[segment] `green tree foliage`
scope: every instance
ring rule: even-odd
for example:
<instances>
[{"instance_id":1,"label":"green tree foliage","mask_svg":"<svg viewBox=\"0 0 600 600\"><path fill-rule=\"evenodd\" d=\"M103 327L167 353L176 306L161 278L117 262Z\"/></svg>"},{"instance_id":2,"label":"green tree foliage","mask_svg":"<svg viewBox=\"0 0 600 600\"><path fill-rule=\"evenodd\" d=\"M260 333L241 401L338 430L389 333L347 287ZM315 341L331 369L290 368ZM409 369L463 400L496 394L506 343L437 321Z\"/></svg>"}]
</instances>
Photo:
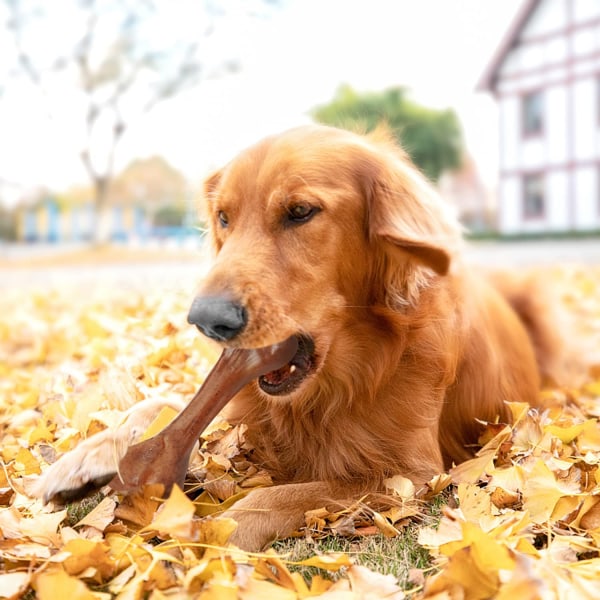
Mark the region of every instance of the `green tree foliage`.
<instances>
[{"instance_id":1,"label":"green tree foliage","mask_svg":"<svg viewBox=\"0 0 600 600\"><path fill-rule=\"evenodd\" d=\"M366 132L371 131L381 123L385 123L408 153L414 162L431 180L436 181L444 171L458 169L462 163L464 148L462 132L458 118L453 110L437 110L422 106L409 99L404 88L392 88L384 91L359 94L348 86L343 86L329 104L318 107L313 111L314 118L323 123L355 131Z\"/></svg>"}]
</instances>

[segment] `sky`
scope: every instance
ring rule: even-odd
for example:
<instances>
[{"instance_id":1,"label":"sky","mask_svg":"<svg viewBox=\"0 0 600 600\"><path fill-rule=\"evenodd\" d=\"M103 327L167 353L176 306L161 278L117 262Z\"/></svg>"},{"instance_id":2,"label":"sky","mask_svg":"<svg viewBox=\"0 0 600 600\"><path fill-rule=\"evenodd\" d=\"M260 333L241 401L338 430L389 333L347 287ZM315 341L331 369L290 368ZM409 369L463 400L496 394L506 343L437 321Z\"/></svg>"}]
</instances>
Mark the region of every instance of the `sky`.
<instances>
[{"instance_id":1,"label":"sky","mask_svg":"<svg viewBox=\"0 0 600 600\"><path fill-rule=\"evenodd\" d=\"M270 134L310 121L310 110L332 99L341 84L348 84L358 91L375 91L394 86L408 87L414 100L435 108L454 108L462 123L468 152L475 159L485 183L493 188L496 179L498 138L497 108L490 94L476 91L477 84L523 0L285 0L264 19L246 19L233 11L218 23L219 34L210 50L212 59L240 57L242 69L236 74L205 81L196 88L160 105L132 127L119 148L117 167L122 167L133 159L160 153L192 181L199 182L208 171L225 163L241 149ZM39 185L61 190L75 183L86 183L86 177L73 148L72 119L64 106L59 118L49 119L42 100L33 88L21 83L6 91L0 99L0 180L16 183L13 191ZM185 0L174 0L163 24L166 32L194 28L194 21L183 10ZM0 66L10 40L5 31L0 31ZM57 39L55 30L50 32L46 41L50 46Z\"/></svg>"}]
</instances>

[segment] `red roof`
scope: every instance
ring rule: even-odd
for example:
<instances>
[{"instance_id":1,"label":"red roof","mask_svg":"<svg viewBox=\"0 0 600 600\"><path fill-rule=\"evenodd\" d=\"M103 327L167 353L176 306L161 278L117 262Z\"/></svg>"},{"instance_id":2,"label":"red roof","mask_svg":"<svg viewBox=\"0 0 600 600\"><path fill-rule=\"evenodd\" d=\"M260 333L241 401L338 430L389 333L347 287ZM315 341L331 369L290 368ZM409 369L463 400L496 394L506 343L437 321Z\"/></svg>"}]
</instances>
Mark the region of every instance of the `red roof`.
<instances>
[{"instance_id":1,"label":"red roof","mask_svg":"<svg viewBox=\"0 0 600 600\"><path fill-rule=\"evenodd\" d=\"M498 73L507 55L511 49L517 45L520 34L531 15L535 10L540 2L540 0L525 0L519 10L502 40L493 57L479 81L477 87L478 90L485 91L495 91Z\"/></svg>"}]
</instances>

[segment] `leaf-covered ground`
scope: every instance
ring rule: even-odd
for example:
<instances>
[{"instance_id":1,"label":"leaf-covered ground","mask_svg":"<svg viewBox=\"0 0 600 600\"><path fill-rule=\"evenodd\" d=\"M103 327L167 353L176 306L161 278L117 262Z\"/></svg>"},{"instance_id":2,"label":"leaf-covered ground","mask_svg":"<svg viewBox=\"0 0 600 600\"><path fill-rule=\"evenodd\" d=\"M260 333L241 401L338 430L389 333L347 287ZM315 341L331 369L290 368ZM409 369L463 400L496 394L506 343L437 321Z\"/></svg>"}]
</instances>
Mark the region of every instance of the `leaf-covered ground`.
<instances>
[{"instance_id":1,"label":"leaf-covered ground","mask_svg":"<svg viewBox=\"0 0 600 600\"><path fill-rule=\"evenodd\" d=\"M566 307L575 318L568 326L567 338L584 342L581 351L591 367L582 381L573 381L570 387L543 391L545 410L537 412L513 403L514 427L489 426L479 456L432 481L430 493L416 499L410 482L398 477L389 481L391 505L372 505L367 498L334 515L322 509L307 514L307 532L312 541L326 535L362 539L378 532L386 536L387 551L408 525L413 528L421 558L428 551L428 569L415 569L401 581L374 566L356 566L350 553L326 552L327 544L314 543L312 557L297 559L278 545L279 553L248 554L226 545L233 523L215 517L219 510L256 486L269 485L269 475L252 465L243 427L234 428L216 421L204 435L204 443L194 459L184 492L176 488L168 499L161 499L153 488L126 500L107 491L67 507L45 506L26 495L32 481L59 456L86 437L119 421L124 410L140 399L173 396L189 400L218 356L185 321L191 291L171 286L92 286L72 280L58 283L49 278L43 285L3 286L0 301L0 598L219 598L306 598L343 599L409 598L470 599L599 598L600 592L600 366L596 354L600 337L600 268L552 268L544 274L558 284ZM442 497L445 504L438 519L424 518ZM172 415L163 412L154 427L162 426Z\"/></svg>"}]
</instances>

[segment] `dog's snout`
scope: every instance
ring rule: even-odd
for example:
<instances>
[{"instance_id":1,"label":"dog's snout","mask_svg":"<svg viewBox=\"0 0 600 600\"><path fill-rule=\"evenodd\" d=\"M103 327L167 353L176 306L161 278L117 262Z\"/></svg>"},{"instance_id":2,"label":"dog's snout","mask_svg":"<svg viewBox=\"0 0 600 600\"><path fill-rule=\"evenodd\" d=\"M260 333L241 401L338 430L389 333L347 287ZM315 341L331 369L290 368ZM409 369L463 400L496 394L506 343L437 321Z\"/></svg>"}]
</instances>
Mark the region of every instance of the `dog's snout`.
<instances>
[{"instance_id":1,"label":"dog's snout","mask_svg":"<svg viewBox=\"0 0 600 600\"><path fill-rule=\"evenodd\" d=\"M187 320L207 336L219 341L225 341L233 339L243 330L247 322L247 313L243 306L228 298L220 297L195 297L189 312Z\"/></svg>"}]
</instances>

